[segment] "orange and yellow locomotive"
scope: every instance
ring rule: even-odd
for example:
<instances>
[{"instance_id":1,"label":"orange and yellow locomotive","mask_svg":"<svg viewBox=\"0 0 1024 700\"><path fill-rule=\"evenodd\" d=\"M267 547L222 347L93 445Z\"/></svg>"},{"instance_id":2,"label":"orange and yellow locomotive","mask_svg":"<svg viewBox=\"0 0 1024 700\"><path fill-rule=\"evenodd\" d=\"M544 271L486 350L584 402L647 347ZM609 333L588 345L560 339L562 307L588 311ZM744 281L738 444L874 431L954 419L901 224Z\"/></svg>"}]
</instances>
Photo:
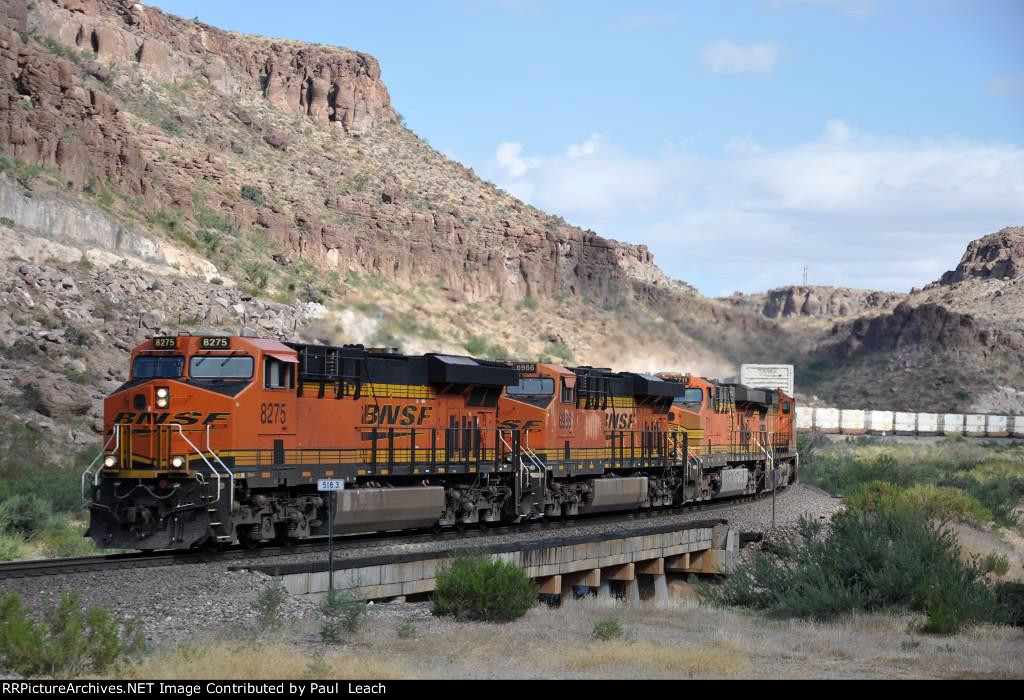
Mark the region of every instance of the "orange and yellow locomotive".
<instances>
[{"instance_id":1,"label":"orange and yellow locomotive","mask_svg":"<svg viewBox=\"0 0 1024 700\"><path fill-rule=\"evenodd\" d=\"M316 490L319 478L345 481L336 503L334 533L448 527L678 505L685 502L764 492L795 478L796 464L792 397L684 376L657 376L551 364L488 361L443 354L409 356L355 346L338 347L289 343L243 336L183 335L153 338L132 351L130 379L105 400L105 449L82 477L90 496L90 535L99 546L148 550L292 540L327 535L327 500Z\"/></svg>"}]
</instances>

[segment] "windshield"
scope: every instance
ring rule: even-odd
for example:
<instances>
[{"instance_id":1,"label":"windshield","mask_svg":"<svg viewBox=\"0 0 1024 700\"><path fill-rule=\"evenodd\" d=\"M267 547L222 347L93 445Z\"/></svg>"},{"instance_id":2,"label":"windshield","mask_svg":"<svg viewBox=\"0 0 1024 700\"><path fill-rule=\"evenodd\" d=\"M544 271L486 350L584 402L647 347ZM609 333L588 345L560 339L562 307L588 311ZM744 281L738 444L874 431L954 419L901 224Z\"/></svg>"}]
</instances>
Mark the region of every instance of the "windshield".
<instances>
[{"instance_id":1,"label":"windshield","mask_svg":"<svg viewBox=\"0 0 1024 700\"><path fill-rule=\"evenodd\" d=\"M161 378L177 378L181 377L184 364L184 357L179 355L172 356L140 356L136 358L133 370L133 376L140 379Z\"/></svg>"},{"instance_id":2,"label":"windshield","mask_svg":"<svg viewBox=\"0 0 1024 700\"><path fill-rule=\"evenodd\" d=\"M554 382L552 378L533 378L525 377L520 379L519 385L506 387L508 395L552 395L554 392Z\"/></svg>"},{"instance_id":3,"label":"windshield","mask_svg":"<svg viewBox=\"0 0 1024 700\"><path fill-rule=\"evenodd\" d=\"M703 390L699 388L687 388L685 391L683 396L675 398L674 402L675 404L694 405L699 405L703 399Z\"/></svg>"},{"instance_id":4,"label":"windshield","mask_svg":"<svg viewBox=\"0 0 1024 700\"><path fill-rule=\"evenodd\" d=\"M251 356L200 355L190 358L189 372L192 379L246 379L252 377L254 361Z\"/></svg>"}]
</instances>

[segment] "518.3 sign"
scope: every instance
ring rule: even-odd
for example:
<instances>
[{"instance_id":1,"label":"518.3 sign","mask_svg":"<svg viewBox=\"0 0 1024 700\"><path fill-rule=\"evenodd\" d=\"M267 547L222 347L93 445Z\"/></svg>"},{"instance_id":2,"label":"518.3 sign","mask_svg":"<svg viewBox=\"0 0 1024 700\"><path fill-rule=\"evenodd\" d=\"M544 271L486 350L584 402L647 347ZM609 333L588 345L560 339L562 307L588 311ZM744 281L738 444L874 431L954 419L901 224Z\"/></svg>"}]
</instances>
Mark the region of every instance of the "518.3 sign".
<instances>
[{"instance_id":1,"label":"518.3 sign","mask_svg":"<svg viewBox=\"0 0 1024 700\"><path fill-rule=\"evenodd\" d=\"M263 424L275 424L286 425L286 407L284 403L262 403L260 409L260 422Z\"/></svg>"}]
</instances>

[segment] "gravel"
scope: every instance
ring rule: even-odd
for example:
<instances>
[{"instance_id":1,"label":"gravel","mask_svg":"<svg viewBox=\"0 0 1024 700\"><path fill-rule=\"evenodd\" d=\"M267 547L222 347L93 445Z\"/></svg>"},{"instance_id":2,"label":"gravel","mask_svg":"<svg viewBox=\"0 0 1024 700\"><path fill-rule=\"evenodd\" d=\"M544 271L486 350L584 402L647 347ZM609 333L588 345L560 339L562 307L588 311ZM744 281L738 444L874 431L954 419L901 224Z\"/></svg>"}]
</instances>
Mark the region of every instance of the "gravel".
<instances>
[{"instance_id":1,"label":"gravel","mask_svg":"<svg viewBox=\"0 0 1024 700\"><path fill-rule=\"evenodd\" d=\"M232 571L227 568L242 566L248 561L235 559L217 563L187 564L131 570L88 572L7 580L0 583L5 592L17 592L25 603L38 612L57 602L63 592L78 592L83 605L104 605L121 619L139 618L148 641L157 645L203 636L253 632L258 626L257 598L270 582L270 577L253 571ZM498 533L471 538L468 544L478 546L537 540L549 535L557 537L623 531L651 524L663 525L720 517L741 531L760 531L771 537L791 531L802 514L825 520L840 507L841 501L816 488L798 484L781 491L776 498L776 528L772 529L772 499L724 504L650 519L628 519L619 523L581 524L548 529ZM449 540L348 548L335 553L336 559L427 551L444 551L468 545L466 540ZM282 606L281 617L287 624L308 621L317 615L316 603L300 597L289 597ZM247 560L256 565L326 559L325 552ZM386 614L396 606L376 605L373 615Z\"/></svg>"}]
</instances>

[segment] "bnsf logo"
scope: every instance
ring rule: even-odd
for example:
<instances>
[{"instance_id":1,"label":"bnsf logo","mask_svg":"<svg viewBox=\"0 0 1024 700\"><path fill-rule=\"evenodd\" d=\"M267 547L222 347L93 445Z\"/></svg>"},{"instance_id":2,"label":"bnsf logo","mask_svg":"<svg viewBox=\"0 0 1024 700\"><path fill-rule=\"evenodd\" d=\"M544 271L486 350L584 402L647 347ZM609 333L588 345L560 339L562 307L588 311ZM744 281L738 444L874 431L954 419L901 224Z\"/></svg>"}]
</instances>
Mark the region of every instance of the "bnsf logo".
<instances>
[{"instance_id":1,"label":"bnsf logo","mask_svg":"<svg viewBox=\"0 0 1024 700\"><path fill-rule=\"evenodd\" d=\"M119 412L114 419L114 423L120 424L147 425L160 425L172 423L177 423L183 425L194 425L198 424L207 425L225 422L231 413L213 413L205 414L201 412L191 412L168 413L134 412Z\"/></svg>"},{"instance_id":2,"label":"bnsf logo","mask_svg":"<svg viewBox=\"0 0 1024 700\"><path fill-rule=\"evenodd\" d=\"M629 430L633 428L634 422L634 415L625 413L618 414L606 413L605 420L607 430Z\"/></svg>"},{"instance_id":3,"label":"bnsf logo","mask_svg":"<svg viewBox=\"0 0 1024 700\"><path fill-rule=\"evenodd\" d=\"M365 425L397 425L401 426L422 425L431 415L433 407L424 405L407 405L403 406L366 404L363 409L361 423Z\"/></svg>"}]
</instances>

